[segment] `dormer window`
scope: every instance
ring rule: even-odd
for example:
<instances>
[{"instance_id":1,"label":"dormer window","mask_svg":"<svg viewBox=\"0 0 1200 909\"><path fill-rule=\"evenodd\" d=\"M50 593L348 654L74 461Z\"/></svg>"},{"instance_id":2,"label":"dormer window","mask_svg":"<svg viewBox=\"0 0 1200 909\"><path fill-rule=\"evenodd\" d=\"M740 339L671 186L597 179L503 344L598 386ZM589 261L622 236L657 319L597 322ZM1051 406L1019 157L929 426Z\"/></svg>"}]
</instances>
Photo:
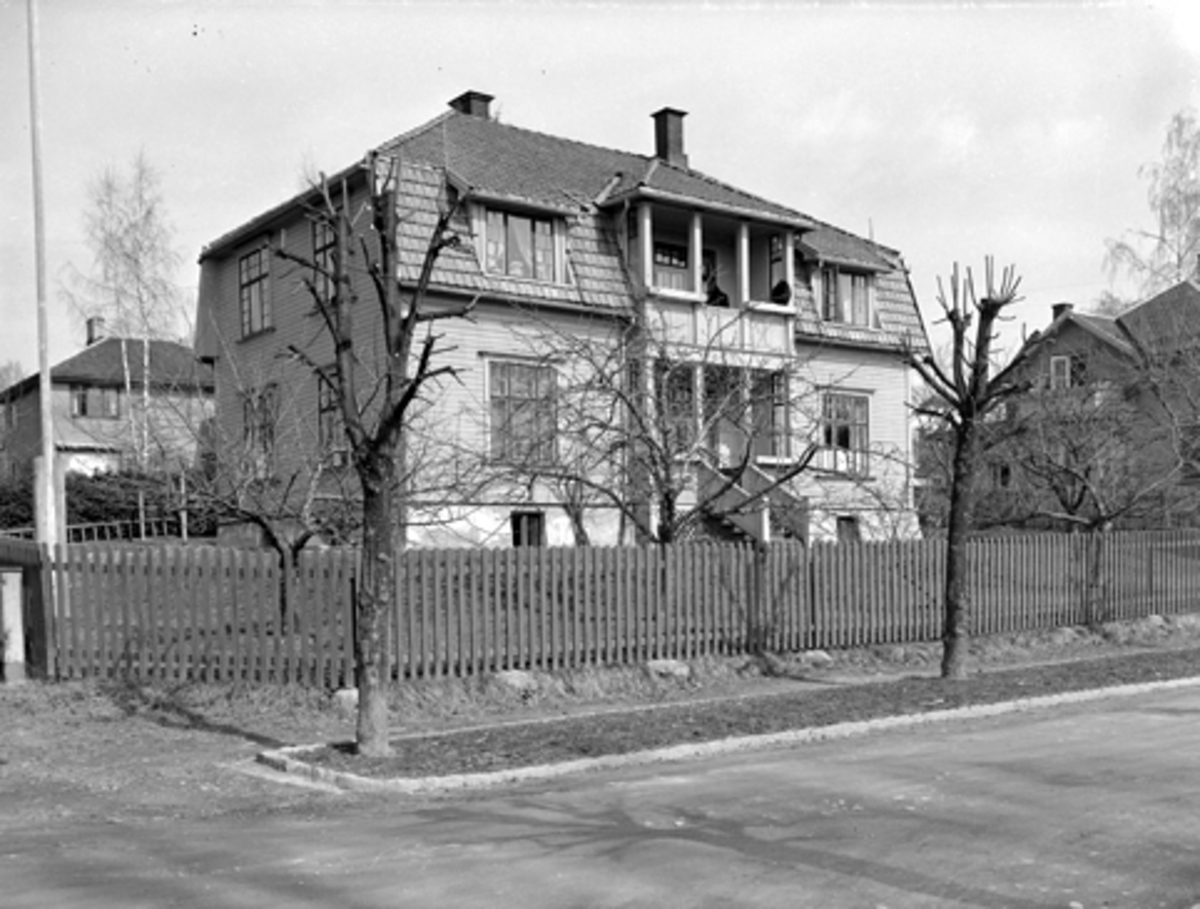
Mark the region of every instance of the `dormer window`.
<instances>
[{"instance_id":1,"label":"dormer window","mask_svg":"<svg viewBox=\"0 0 1200 909\"><path fill-rule=\"evenodd\" d=\"M563 280L563 271L556 251L555 224L551 218L489 209L486 218L486 248L485 266L488 273L545 282L559 282Z\"/></svg>"},{"instance_id":2,"label":"dormer window","mask_svg":"<svg viewBox=\"0 0 1200 909\"><path fill-rule=\"evenodd\" d=\"M866 272L859 272L832 265L825 265L820 270L822 316L824 321L868 327L875 326L873 299L873 276Z\"/></svg>"}]
</instances>

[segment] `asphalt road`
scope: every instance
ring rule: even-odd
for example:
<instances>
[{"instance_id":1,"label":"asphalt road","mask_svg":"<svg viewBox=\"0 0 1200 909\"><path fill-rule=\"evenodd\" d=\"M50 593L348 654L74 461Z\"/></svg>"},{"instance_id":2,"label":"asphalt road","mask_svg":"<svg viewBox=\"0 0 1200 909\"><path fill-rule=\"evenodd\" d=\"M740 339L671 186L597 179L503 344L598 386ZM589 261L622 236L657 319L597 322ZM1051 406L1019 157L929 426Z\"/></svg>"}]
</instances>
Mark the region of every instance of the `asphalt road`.
<instances>
[{"instance_id":1,"label":"asphalt road","mask_svg":"<svg viewBox=\"0 0 1200 909\"><path fill-rule=\"evenodd\" d=\"M330 794L299 807L227 813L208 818L86 820L0 833L0 907L280 906L395 907L799 907L889 909L912 907L1132 907L1200 907L1200 686L992 719L938 724L783 750L585 776L536 787L426 799Z\"/></svg>"}]
</instances>

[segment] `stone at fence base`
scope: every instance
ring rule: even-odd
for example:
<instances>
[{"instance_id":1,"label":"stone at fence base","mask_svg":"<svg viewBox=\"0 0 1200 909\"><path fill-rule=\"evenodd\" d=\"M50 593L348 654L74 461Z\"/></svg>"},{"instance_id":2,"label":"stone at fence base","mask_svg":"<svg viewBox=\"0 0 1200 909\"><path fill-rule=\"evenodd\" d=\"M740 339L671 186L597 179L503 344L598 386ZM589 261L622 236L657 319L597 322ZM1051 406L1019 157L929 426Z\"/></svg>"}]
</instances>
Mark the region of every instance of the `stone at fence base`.
<instances>
[{"instance_id":1,"label":"stone at fence base","mask_svg":"<svg viewBox=\"0 0 1200 909\"><path fill-rule=\"evenodd\" d=\"M795 659L802 667L809 668L827 668L833 664L833 659L825 650L814 650L804 651L797 654Z\"/></svg>"},{"instance_id":2,"label":"stone at fence base","mask_svg":"<svg viewBox=\"0 0 1200 909\"><path fill-rule=\"evenodd\" d=\"M503 670L496 673L494 677L497 682L507 688L519 694L524 695L530 694L536 691L538 687L538 682L532 674L523 670Z\"/></svg>"},{"instance_id":3,"label":"stone at fence base","mask_svg":"<svg viewBox=\"0 0 1200 909\"><path fill-rule=\"evenodd\" d=\"M687 663L673 659L652 659L645 664L646 672L653 677L666 678L672 678L685 680L691 677L691 668Z\"/></svg>"},{"instance_id":4,"label":"stone at fence base","mask_svg":"<svg viewBox=\"0 0 1200 909\"><path fill-rule=\"evenodd\" d=\"M349 717L355 715L358 709L359 695L357 688L343 688L334 692L332 696L332 700L336 709L340 715Z\"/></svg>"}]
</instances>

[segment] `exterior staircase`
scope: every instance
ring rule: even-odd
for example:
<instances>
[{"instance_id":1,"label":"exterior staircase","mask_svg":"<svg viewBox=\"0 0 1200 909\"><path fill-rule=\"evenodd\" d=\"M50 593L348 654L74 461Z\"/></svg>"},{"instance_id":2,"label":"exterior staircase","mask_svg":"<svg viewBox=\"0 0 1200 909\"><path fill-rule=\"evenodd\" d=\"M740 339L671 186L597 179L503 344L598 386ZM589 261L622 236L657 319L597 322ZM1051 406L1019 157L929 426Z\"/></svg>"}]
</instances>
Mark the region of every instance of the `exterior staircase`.
<instances>
[{"instance_id":1,"label":"exterior staircase","mask_svg":"<svg viewBox=\"0 0 1200 909\"><path fill-rule=\"evenodd\" d=\"M696 465L699 494L708 504L708 514L736 532L757 543L769 543L774 538L790 538L808 542L808 501L791 493L766 472L753 465L747 465L734 480L721 470L707 463L701 462Z\"/></svg>"}]
</instances>

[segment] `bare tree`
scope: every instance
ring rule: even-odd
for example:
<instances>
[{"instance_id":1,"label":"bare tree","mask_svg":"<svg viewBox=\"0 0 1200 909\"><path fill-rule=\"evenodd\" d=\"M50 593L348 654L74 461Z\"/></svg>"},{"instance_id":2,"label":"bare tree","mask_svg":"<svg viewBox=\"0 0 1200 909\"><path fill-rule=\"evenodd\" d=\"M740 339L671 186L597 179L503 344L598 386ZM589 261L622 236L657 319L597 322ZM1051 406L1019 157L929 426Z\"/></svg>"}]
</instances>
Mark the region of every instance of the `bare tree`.
<instances>
[{"instance_id":1,"label":"bare tree","mask_svg":"<svg viewBox=\"0 0 1200 909\"><path fill-rule=\"evenodd\" d=\"M1144 165L1138 174L1148 180L1147 201L1156 223L1153 228L1128 230L1122 240L1107 240L1106 263L1112 275L1124 273L1136 282L1140 295L1146 297L1196 274L1200 255L1200 123L1194 110L1186 109L1176 113L1169 124L1163 146L1161 161Z\"/></svg>"},{"instance_id":2,"label":"bare tree","mask_svg":"<svg viewBox=\"0 0 1200 909\"><path fill-rule=\"evenodd\" d=\"M806 534L805 502L789 492L789 483L809 466L819 447L811 440L789 460L787 410L798 410L800 398L813 396L812 386L799 381L783 363L755 368L726 366L717 344L682 352L668 344L666 330L645 325L640 316L630 321L600 319L588 329L559 327L530 313L539 326L529 344L531 368L555 384L553 398L507 415L492 414L490 427L496 439L489 457L492 474L502 484L542 484L569 515L577 545L591 542L583 514L589 509L607 509L638 540L668 544L706 535L706 524L714 520L731 532L757 537L768 503L798 537ZM755 465L758 454L776 455L780 466L769 473Z\"/></svg>"},{"instance_id":3,"label":"bare tree","mask_svg":"<svg viewBox=\"0 0 1200 909\"><path fill-rule=\"evenodd\" d=\"M132 403L133 381L126 338L142 339L142 409L126 409L131 440L140 468L145 469L149 450L150 340L173 339L182 336L183 304L176 280L182 257L174 246L174 233L167 216L159 173L142 151L132 161L127 175L109 166L89 184L84 220L86 239L94 260L87 273L71 266L62 293L72 310L83 318L102 317L107 330L120 338L126 399Z\"/></svg>"},{"instance_id":4,"label":"bare tree","mask_svg":"<svg viewBox=\"0 0 1200 909\"><path fill-rule=\"evenodd\" d=\"M321 184L319 202L308 213L335 236L334 252L326 263L307 259L279 248L275 254L310 271L305 283L336 354L332 364L319 363L307 350L294 345L288 351L328 385L336 401L361 504L362 572L355 601L359 702L356 735L357 752L365 757L389 754L386 684L389 668L384 620L395 601L395 561L400 540L396 531L408 503L403 477L407 469L406 433L426 389L440 380L457 375L454 366L438 365L442 337L432 329L437 320L467 317L474 304L434 307L428 293L438 255L461 242L453 226L458 203L443 183L438 207L415 288L405 295L399 283L397 234L399 162L372 154L365 163L369 188L370 230L356 229L357 219L350 209L348 189ZM350 273L358 269L369 275L377 306L380 330L370 349L355 328L358 291Z\"/></svg>"},{"instance_id":5,"label":"bare tree","mask_svg":"<svg viewBox=\"0 0 1200 909\"><path fill-rule=\"evenodd\" d=\"M963 281L956 264L949 282L949 293L939 277L938 301L952 332L949 362L938 362L937 356L906 350L904 359L915 369L944 406L918 406L918 413L946 422L953 436L953 457L948 511L942 678L964 679L969 642L970 607L968 582L967 539L972 526L979 447L980 428L990 412L1007 397L1021 390L1021 384L993 380L991 354L997 321L1018 299L1019 280L1011 266L1005 268L997 286L992 258L986 258L984 296L977 296L973 274L969 268ZM1018 353L1010 369L1030 354L1029 344Z\"/></svg>"}]
</instances>

